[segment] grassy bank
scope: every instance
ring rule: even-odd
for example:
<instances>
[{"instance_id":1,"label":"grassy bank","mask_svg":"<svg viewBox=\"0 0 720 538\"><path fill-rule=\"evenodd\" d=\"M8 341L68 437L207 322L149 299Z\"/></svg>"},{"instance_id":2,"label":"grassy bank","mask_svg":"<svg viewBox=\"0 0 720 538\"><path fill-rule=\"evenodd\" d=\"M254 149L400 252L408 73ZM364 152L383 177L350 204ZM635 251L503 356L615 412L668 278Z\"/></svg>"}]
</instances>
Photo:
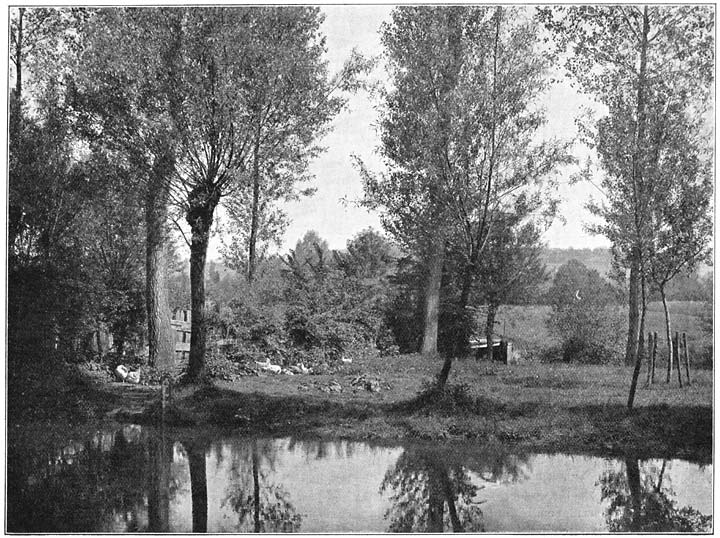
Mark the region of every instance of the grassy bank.
<instances>
[{"instance_id":1,"label":"grassy bank","mask_svg":"<svg viewBox=\"0 0 720 538\"><path fill-rule=\"evenodd\" d=\"M669 385L662 382L645 388L643 375L632 413L625 408L632 369L621 367L549 365L534 364L510 366L465 360L455 362L450 378L451 386L443 393L427 392L430 381L439 369L439 361L408 355L388 358L365 358L325 375L273 375L249 376L233 382L219 381L205 387L179 389L166 418L177 424L217 424L250 434L293 435L385 440L416 439L485 442L497 441L522 450L580 452L607 456L633 454L642 457L677 457L703 462L712 461L712 376L710 371L694 371L691 385L679 388L676 380ZM122 401L123 390L135 397L134 404L113 410L118 416L137 421L156 421L160 414L157 393L147 388L130 388L115 384L110 391L119 398L107 400L106 410Z\"/></svg>"}]
</instances>

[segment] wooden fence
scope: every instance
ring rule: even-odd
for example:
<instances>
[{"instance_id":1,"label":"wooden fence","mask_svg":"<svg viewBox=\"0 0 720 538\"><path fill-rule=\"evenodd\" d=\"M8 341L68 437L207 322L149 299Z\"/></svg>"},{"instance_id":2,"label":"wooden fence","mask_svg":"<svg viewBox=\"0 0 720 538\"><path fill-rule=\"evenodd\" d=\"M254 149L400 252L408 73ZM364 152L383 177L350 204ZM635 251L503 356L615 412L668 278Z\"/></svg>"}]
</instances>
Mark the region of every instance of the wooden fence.
<instances>
[{"instance_id":1,"label":"wooden fence","mask_svg":"<svg viewBox=\"0 0 720 538\"><path fill-rule=\"evenodd\" d=\"M171 324L175 332L175 360L176 366L184 367L189 359L191 326L191 310L175 310L172 315Z\"/></svg>"}]
</instances>

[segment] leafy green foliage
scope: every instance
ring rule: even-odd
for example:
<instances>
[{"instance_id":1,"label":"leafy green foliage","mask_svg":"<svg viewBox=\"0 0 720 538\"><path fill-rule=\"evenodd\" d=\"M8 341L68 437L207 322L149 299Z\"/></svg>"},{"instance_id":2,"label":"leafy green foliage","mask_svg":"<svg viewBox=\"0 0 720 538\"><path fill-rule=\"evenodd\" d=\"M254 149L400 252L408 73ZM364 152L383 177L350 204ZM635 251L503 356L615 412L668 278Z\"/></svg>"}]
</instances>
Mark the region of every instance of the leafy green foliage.
<instances>
[{"instance_id":1,"label":"leafy green foliage","mask_svg":"<svg viewBox=\"0 0 720 538\"><path fill-rule=\"evenodd\" d=\"M619 347L624 337L622 329L624 321L620 314L617 304L617 291L594 270L589 270L579 262L572 260L558 269L548 295L553 310L547 321L550 331L561 340L562 360L568 362L591 363L614 363L619 357Z\"/></svg>"},{"instance_id":2,"label":"leafy green foliage","mask_svg":"<svg viewBox=\"0 0 720 538\"><path fill-rule=\"evenodd\" d=\"M287 302L286 331L294 344L307 349L318 348L329 358L335 358L351 347L377 347L381 349L389 345L384 325L384 305L388 290L388 277L393 261L390 244L375 232L369 230L361 233L348 243L348 252L331 255L322 242L318 242L308 233L287 258L285 298ZM313 251L307 248L312 240Z\"/></svg>"}]
</instances>

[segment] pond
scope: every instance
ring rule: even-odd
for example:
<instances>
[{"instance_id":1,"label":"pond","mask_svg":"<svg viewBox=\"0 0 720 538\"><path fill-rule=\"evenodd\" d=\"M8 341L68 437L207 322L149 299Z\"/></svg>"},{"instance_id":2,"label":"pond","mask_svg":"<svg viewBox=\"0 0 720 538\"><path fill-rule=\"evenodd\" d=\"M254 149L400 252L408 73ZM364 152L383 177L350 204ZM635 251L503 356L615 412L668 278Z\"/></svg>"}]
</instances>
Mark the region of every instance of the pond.
<instances>
[{"instance_id":1,"label":"pond","mask_svg":"<svg viewBox=\"0 0 720 538\"><path fill-rule=\"evenodd\" d=\"M254 438L211 431L163 430L132 425L88 427L83 431L27 426L8 431L6 531L13 532L303 532L307 533L449 531L490 532L619 532L708 531L712 529L712 468L677 460L608 459L570 454L522 454L505 451L502 446L415 444L391 446L357 442Z\"/></svg>"}]
</instances>

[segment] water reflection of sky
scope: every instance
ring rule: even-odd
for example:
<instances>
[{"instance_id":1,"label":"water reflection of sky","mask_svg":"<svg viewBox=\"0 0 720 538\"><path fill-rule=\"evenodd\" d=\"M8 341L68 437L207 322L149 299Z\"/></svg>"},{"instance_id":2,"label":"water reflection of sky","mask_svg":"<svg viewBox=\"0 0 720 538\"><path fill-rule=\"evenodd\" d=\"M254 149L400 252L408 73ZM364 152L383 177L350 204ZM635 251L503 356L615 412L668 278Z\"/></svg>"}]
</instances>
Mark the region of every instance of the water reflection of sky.
<instances>
[{"instance_id":1,"label":"water reflection of sky","mask_svg":"<svg viewBox=\"0 0 720 538\"><path fill-rule=\"evenodd\" d=\"M166 520L170 532L190 532L194 529L189 452L204 454L204 473L207 483L207 529L212 532L252 532L261 520L263 530L299 530L304 533L409 531L459 527L490 532L607 532L612 524L615 530L632 530L632 525L656 526L680 514L680 525L692 521L680 509L689 506L706 516L712 515L712 465L703 467L680 460L615 460L573 455L513 455L501 447L439 447L434 445L382 447L362 443L233 438L184 442L182 434L163 438L169 507ZM45 503L57 502L56 513L67 512L54 530L72 528L73 511L82 510L84 500L70 504L60 482L66 475L75 489L84 475L119 498L107 497L108 506L98 518L85 517L83 531L117 532L149 529L153 502L148 477L158 470L158 435L150 430L126 427L121 432L98 434L84 441L72 439L53 449L42 470L43 454L10 478L22 481L18 493L11 483L7 494L20 496L9 508L17 510L23 499L43 494ZM97 504L93 483L81 493ZM52 528L52 510L39 512ZM255 499L259 499L262 511L255 513ZM115 465L122 466L121 472L112 472ZM662 484L660 497L654 487ZM15 453L11 462L21 461Z\"/></svg>"},{"instance_id":2,"label":"water reflection of sky","mask_svg":"<svg viewBox=\"0 0 720 538\"><path fill-rule=\"evenodd\" d=\"M598 476L604 470L621 471L622 463L616 460L605 460L595 457L559 455L535 455L530 458L528 464L530 471L526 480L500 487L488 487L480 494L488 501L483 505L488 532L536 531L571 532L581 530L585 532L608 532L603 509L608 503L601 503L601 492L598 486ZM692 507L707 515L712 514L712 465L702 469L685 461L673 460L668 463L666 472L679 505ZM661 461L654 460L641 463L642 468L661 465Z\"/></svg>"}]
</instances>

